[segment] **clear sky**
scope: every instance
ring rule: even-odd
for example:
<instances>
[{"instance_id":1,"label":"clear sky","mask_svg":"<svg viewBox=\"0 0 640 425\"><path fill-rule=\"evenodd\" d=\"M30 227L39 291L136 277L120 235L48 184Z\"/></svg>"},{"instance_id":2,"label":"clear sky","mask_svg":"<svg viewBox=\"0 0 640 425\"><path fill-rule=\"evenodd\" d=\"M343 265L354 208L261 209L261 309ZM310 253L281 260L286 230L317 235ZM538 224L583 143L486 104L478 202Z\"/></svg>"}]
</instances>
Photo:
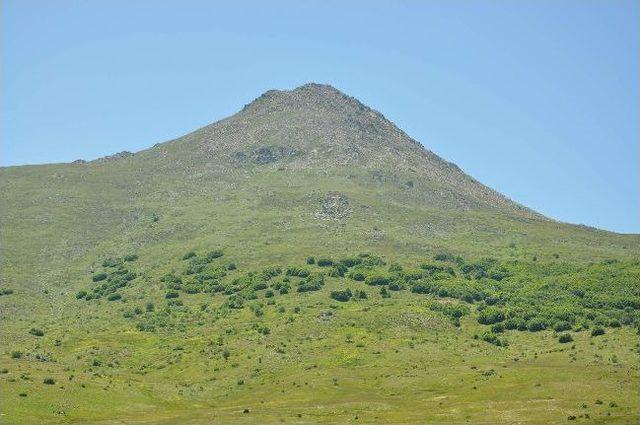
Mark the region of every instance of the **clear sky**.
<instances>
[{"instance_id":1,"label":"clear sky","mask_svg":"<svg viewBox=\"0 0 640 425\"><path fill-rule=\"evenodd\" d=\"M555 219L622 232L640 233L639 182L639 72L639 2L634 0L350 1L218 1L164 0L55 1L5 0L1 1L1 165L17 165L90 159L124 150L136 151L175 137L233 113L269 88L289 89L310 81L331 84L378 110L435 153L455 163L477 179L516 200Z\"/></svg>"}]
</instances>

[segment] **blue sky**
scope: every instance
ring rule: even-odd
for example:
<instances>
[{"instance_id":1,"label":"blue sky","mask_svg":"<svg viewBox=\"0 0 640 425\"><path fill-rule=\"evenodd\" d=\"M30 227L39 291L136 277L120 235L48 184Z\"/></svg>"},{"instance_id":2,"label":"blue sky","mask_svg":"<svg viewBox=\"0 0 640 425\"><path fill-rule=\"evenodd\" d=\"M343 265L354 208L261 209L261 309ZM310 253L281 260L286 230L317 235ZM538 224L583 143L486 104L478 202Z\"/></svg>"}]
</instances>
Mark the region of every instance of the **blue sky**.
<instances>
[{"instance_id":1,"label":"blue sky","mask_svg":"<svg viewBox=\"0 0 640 425\"><path fill-rule=\"evenodd\" d=\"M154 1L57 1L3 0L1 8L1 165L15 165L90 159L124 150L136 151L175 137L233 113L269 88L293 88L309 81L329 83L378 110L434 152L455 163L477 179L518 201L556 219L622 232L640 232L639 185L639 2L631 0L353 1L274 1L270 2Z\"/></svg>"}]
</instances>

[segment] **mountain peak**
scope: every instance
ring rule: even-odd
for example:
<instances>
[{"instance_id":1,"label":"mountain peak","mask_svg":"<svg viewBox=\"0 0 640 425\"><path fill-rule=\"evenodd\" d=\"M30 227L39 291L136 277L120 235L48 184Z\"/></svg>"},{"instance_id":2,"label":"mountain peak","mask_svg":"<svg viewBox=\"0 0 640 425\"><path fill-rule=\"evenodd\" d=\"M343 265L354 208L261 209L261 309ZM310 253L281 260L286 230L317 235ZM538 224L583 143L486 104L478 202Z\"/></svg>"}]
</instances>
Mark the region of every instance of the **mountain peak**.
<instances>
[{"instance_id":1,"label":"mountain peak","mask_svg":"<svg viewBox=\"0 0 640 425\"><path fill-rule=\"evenodd\" d=\"M252 102L245 106L243 110L257 109L267 107L272 107L276 108L288 105L293 107L304 108L312 108L321 106L325 108L334 108L338 110L351 107L362 112L374 112L359 101L336 88L330 85L310 82L290 90L284 90L272 89L265 92Z\"/></svg>"},{"instance_id":2,"label":"mountain peak","mask_svg":"<svg viewBox=\"0 0 640 425\"><path fill-rule=\"evenodd\" d=\"M302 169L324 173L335 167L359 169L378 175L387 174L395 179L423 179L442 193L450 193L450 203L461 209L480 207L496 207L530 212L470 177L454 164L444 160L410 137L381 114L330 85L309 83L290 90L268 90L236 114L194 132L178 140L194 158L205 163L207 168L241 169L257 171L256 167L278 169Z\"/></svg>"}]
</instances>

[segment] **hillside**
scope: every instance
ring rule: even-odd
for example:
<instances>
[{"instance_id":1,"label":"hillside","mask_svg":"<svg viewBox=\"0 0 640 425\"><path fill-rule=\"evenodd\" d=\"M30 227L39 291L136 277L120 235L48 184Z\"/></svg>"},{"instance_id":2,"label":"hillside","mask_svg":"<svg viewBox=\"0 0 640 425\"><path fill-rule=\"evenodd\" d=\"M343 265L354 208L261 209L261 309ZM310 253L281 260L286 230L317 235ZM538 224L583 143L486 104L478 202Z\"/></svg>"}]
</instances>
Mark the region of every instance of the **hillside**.
<instances>
[{"instance_id":1,"label":"hillside","mask_svg":"<svg viewBox=\"0 0 640 425\"><path fill-rule=\"evenodd\" d=\"M328 85L308 84L290 91L269 90L236 114L176 139L136 153L124 152L95 161L0 168L0 280L1 360L2 423L206 423L210 421L326 423L550 423L575 418L630 424L638 420L638 310L640 306L640 236L618 234L554 221L506 198L423 147L379 113ZM573 341L562 345L557 338L568 331ZM590 335L599 328L605 335Z\"/></svg>"}]
</instances>

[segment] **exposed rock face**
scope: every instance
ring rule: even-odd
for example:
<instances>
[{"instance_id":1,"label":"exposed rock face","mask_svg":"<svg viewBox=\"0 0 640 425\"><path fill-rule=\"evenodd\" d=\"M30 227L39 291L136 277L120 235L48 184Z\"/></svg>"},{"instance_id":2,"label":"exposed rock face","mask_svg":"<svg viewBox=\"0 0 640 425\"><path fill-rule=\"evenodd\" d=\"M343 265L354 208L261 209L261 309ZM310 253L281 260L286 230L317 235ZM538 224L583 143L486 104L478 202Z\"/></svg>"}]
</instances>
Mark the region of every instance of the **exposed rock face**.
<instances>
[{"instance_id":1,"label":"exposed rock face","mask_svg":"<svg viewBox=\"0 0 640 425\"><path fill-rule=\"evenodd\" d=\"M350 204L349 199L347 196L339 192L328 192L322 201L320 209L316 214L317 219L318 218L329 220L343 220L349 218L353 211Z\"/></svg>"}]
</instances>

